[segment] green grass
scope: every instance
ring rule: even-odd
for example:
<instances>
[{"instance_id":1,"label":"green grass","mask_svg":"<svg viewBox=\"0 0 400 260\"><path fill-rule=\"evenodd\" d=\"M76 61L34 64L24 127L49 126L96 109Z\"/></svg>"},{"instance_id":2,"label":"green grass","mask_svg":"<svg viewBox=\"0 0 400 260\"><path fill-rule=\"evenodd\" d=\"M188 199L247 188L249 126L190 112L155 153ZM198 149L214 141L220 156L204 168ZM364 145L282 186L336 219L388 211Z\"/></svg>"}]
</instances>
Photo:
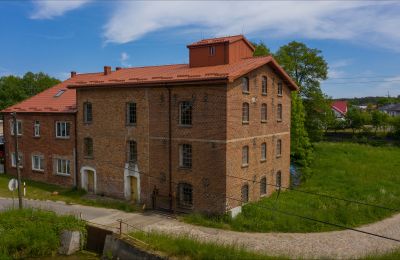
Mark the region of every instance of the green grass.
<instances>
[{"instance_id":1,"label":"green grass","mask_svg":"<svg viewBox=\"0 0 400 260\"><path fill-rule=\"evenodd\" d=\"M52 212L30 209L22 210L11 210L0 213L0 259L10 259L31 257L54 256L57 252L60 245L60 235L62 230L76 230L81 232L84 236L86 235L85 222L77 219L72 216L58 216Z\"/></svg>"},{"instance_id":2,"label":"green grass","mask_svg":"<svg viewBox=\"0 0 400 260\"><path fill-rule=\"evenodd\" d=\"M380 205L400 210L400 149L395 147L377 147L348 143L317 143L315 147L315 159L311 166L313 173L311 177L297 189L313 192L326 194L338 197ZM262 232L276 231L281 232L317 232L334 230L338 228L319 223L280 214L260 207L275 208L284 211L346 226L355 227L380 220L390 216L395 212L341 201L292 191L281 192L277 201L276 193L255 203L250 203L244 206L242 213L233 220L226 216L210 217L194 214L184 217L184 221L195 224L239 231ZM275 187L267 186L271 189Z\"/></svg>"},{"instance_id":3,"label":"green grass","mask_svg":"<svg viewBox=\"0 0 400 260\"><path fill-rule=\"evenodd\" d=\"M128 202L104 198L97 197L94 199L85 197L86 191L82 190L68 188L64 188L59 186L28 180L21 180L26 182L27 188L27 194L26 198L42 200L63 201L70 204L71 203L86 205L90 206L110 208L122 210L128 212L132 212L137 210L137 206L133 204ZM13 193L8 190L8 180L15 177L8 175L0 175L0 197L12 197ZM15 191L13 196L17 197L17 191ZM53 195L54 191L58 193L58 195Z\"/></svg>"},{"instance_id":4,"label":"green grass","mask_svg":"<svg viewBox=\"0 0 400 260\"><path fill-rule=\"evenodd\" d=\"M236 260L248 259L261 260L284 259L288 259L281 257L274 257L250 252L239 246L227 245L220 245L213 243L199 241L197 238L188 236L190 235L173 236L161 233L151 232L152 233L135 232L130 235L148 244L150 249L161 252L171 257L175 257L179 259L207 260L212 259L222 259Z\"/></svg>"},{"instance_id":5,"label":"green grass","mask_svg":"<svg viewBox=\"0 0 400 260\"><path fill-rule=\"evenodd\" d=\"M364 258L360 258L359 260L389 260L400 259L400 250L395 250L393 251L383 255L371 255Z\"/></svg>"}]
</instances>

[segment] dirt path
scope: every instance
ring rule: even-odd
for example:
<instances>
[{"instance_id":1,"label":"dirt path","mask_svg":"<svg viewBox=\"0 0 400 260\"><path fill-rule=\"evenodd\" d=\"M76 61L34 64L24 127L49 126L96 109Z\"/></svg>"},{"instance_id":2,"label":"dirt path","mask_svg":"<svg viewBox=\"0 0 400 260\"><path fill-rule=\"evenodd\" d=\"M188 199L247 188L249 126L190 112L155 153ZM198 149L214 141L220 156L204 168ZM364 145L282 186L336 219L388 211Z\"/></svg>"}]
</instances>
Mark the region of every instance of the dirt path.
<instances>
[{"instance_id":1,"label":"dirt path","mask_svg":"<svg viewBox=\"0 0 400 260\"><path fill-rule=\"evenodd\" d=\"M175 219L165 216L149 213L144 214L138 213L127 213L116 210L99 208L77 205L67 205L61 202L39 201L25 200L27 206L52 210L61 214L69 214L82 215L83 218L93 223L110 227L115 229L119 226L117 220L121 219L130 225L143 230L153 230L165 232L172 234L190 234L200 239L207 241L214 241L218 243L243 245L249 250L262 252L269 255L282 256L287 256L293 258L313 259L330 258L341 259L358 258L373 254L383 254L395 249L400 249L400 243L351 231L340 231L317 233L254 233L238 232L195 226L180 222ZM361 230L399 239L400 239L400 213L390 218L368 225L359 228ZM13 200L0 198L0 209L9 208ZM122 229L127 230L126 225Z\"/></svg>"}]
</instances>

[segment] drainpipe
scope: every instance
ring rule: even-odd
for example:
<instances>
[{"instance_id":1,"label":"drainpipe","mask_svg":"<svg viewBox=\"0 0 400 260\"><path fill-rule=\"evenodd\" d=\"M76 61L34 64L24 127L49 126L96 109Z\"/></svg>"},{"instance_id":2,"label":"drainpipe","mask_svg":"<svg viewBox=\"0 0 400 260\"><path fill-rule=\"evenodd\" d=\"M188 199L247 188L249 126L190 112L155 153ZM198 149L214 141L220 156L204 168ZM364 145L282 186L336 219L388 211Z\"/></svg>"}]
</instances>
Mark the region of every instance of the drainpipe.
<instances>
[{"instance_id":1,"label":"drainpipe","mask_svg":"<svg viewBox=\"0 0 400 260\"><path fill-rule=\"evenodd\" d=\"M169 189L170 207L171 212L173 210L173 206L172 185L172 112L172 105L171 88L169 87L167 87L168 93L168 109L169 117L168 121L169 135L169 153L168 157L169 163Z\"/></svg>"},{"instance_id":2,"label":"drainpipe","mask_svg":"<svg viewBox=\"0 0 400 260\"><path fill-rule=\"evenodd\" d=\"M78 147L77 142L78 144L77 138L78 140L77 133L77 119L78 113L77 111L74 117L75 117L75 124L74 128L75 134L75 138L74 142L75 142L74 146L74 151L75 173L75 188L78 189L79 187L78 164Z\"/></svg>"}]
</instances>

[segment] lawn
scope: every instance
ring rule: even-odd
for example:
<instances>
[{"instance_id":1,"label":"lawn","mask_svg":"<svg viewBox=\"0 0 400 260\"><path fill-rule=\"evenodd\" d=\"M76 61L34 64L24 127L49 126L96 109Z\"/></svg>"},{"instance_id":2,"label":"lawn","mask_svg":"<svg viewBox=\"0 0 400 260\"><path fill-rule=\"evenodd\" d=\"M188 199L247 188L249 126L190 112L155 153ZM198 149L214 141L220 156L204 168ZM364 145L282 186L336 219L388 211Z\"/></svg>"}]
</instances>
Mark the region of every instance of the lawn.
<instances>
[{"instance_id":1,"label":"lawn","mask_svg":"<svg viewBox=\"0 0 400 260\"><path fill-rule=\"evenodd\" d=\"M129 234L132 236L148 244L150 249L161 252L171 257L179 259L190 259L197 260L220 259L239 260L246 259L259 260L288 259L288 258L268 256L247 251L241 247L229 245L220 245L213 243L199 241L197 238L186 235L177 236L173 236L161 233L151 232L152 233L137 232Z\"/></svg>"},{"instance_id":2,"label":"lawn","mask_svg":"<svg viewBox=\"0 0 400 260\"><path fill-rule=\"evenodd\" d=\"M44 200L63 201L67 203L72 203L85 205L99 207L112 208L130 212L138 210L135 204L123 201L97 197L95 198L90 198L86 196L86 192L84 190L80 190L68 188L64 188L59 186L32 181L26 180L21 180L26 182L27 191L26 198L33 199ZM8 180L15 177L6 175L0 175L0 197L12 197L13 193L8 190ZM18 194L16 190L13 194L16 198ZM53 194L57 191L57 195Z\"/></svg>"},{"instance_id":3,"label":"lawn","mask_svg":"<svg viewBox=\"0 0 400 260\"><path fill-rule=\"evenodd\" d=\"M394 147L378 147L349 143L326 143L315 143L315 158L311 167L314 174L297 189L301 190L329 195L383 206L400 210L400 148ZM261 207L271 208L345 226L354 227L377 221L390 216L396 212L378 208L351 203L293 191L287 191L281 193L276 201L276 193L255 203L250 203L244 206L242 213L233 220L226 216L216 217L208 217L196 214L185 216L184 220L190 223L239 231L262 232L276 231L281 232L317 232L335 230L339 228L291 216L287 216Z\"/></svg>"},{"instance_id":4,"label":"lawn","mask_svg":"<svg viewBox=\"0 0 400 260\"><path fill-rule=\"evenodd\" d=\"M84 237L86 233L85 222L77 219L72 216L58 216L52 212L30 209L22 210L11 210L0 213L0 259L17 259L31 257L55 256L60 245L60 235L63 230L73 230L80 231Z\"/></svg>"}]
</instances>

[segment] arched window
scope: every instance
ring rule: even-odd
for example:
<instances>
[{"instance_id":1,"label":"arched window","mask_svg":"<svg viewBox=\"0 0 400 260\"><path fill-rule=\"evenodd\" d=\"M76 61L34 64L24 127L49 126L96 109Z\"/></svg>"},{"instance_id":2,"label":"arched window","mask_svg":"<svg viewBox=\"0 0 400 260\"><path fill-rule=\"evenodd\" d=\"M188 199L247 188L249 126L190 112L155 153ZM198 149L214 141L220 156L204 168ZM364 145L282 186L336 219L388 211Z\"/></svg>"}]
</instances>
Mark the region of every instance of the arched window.
<instances>
[{"instance_id":1,"label":"arched window","mask_svg":"<svg viewBox=\"0 0 400 260\"><path fill-rule=\"evenodd\" d=\"M260 183L260 195L265 195L267 192L267 182L266 177L262 177Z\"/></svg>"},{"instance_id":2,"label":"arched window","mask_svg":"<svg viewBox=\"0 0 400 260\"><path fill-rule=\"evenodd\" d=\"M249 93L249 81L248 77L243 77L242 80L242 92L245 93Z\"/></svg>"},{"instance_id":3,"label":"arched window","mask_svg":"<svg viewBox=\"0 0 400 260\"><path fill-rule=\"evenodd\" d=\"M184 207L192 207L193 205L193 189L191 184L185 183L182 183L178 184L178 202L179 206Z\"/></svg>"},{"instance_id":4,"label":"arched window","mask_svg":"<svg viewBox=\"0 0 400 260\"><path fill-rule=\"evenodd\" d=\"M91 157L89 158L93 157L93 139L88 137L86 138L84 138L84 156L87 157Z\"/></svg>"},{"instance_id":5,"label":"arched window","mask_svg":"<svg viewBox=\"0 0 400 260\"><path fill-rule=\"evenodd\" d=\"M248 123L249 121L249 103L243 103L242 108L242 122L244 123Z\"/></svg>"},{"instance_id":6,"label":"arched window","mask_svg":"<svg viewBox=\"0 0 400 260\"><path fill-rule=\"evenodd\" d=\"M249 188L248 184L246 184L242 186L241 193L241 199L243 203L245 203L249 201Z\"/></svg>"},{"instance_id":7,"label":"arched window","mask_svg":"<svg viewBox=\"0 0 400 260\"><path fill-rule=\"evenodd\" d=\"M262 95L267 95L267 86L268 82L267 77L263 76L262 79Z\"/></svg>"},{"instance_id":8,"label":"arched window","mask_svg":"<svg viewBox=\"0 0 400 260\"><path fill-rule=\"evenodd\" d=\"M276 189L280 189L281 188L281 184L282 180L281 181L282 176L281 175L281 171L278 171L276 174Z\"/></svg>"},{"instance_id":9,"label":"arched window","mask_svg":"<svg viewBox=\"0 0 400 260\"><path fill-rule=\"evenodd\" d=\"M128 159L127 157L129 163L136 163L137 161L137 145L136 141L128 141L127 154Z\"/></svg>"},{"instance_id":10,"label":"arched window","mask_svg":"<svg viewBox=\"0 0 400 260\"><path fill-rule=\"evenodd\" d=\"M282 121L282 104L278 104L277 107L277 119L278 121Z\"/></svg>"},{"instance_id":11,"label":"arched window","mask_svg":"<svg viewBox=\"0 0 400 260\"><path fill-rule=\"evenodd\" d=\"M249 148L248 146L244 146L242 149L242 166L247 166L249 162Z\"/></svg>"},{"instance_id":12,"label":"arched window","mask_svg":"<svg viewBox=\"0 0 400 260\"><path fill-rule=\"evenodd\" d=\"M266 143L262 143L261 146L261 161L266 161L267 151L267 147Z\"/></svg>"},{"instance_id":13,"label":"arched window","mask_svg":"<svg viewBox=\"0 0 400 260\"><path fill-rule=\"evenodd\" d=\"M266 122L267 120L267 104L263 103L261 106L261 122Z\"/></svg>"}]
</instances>

